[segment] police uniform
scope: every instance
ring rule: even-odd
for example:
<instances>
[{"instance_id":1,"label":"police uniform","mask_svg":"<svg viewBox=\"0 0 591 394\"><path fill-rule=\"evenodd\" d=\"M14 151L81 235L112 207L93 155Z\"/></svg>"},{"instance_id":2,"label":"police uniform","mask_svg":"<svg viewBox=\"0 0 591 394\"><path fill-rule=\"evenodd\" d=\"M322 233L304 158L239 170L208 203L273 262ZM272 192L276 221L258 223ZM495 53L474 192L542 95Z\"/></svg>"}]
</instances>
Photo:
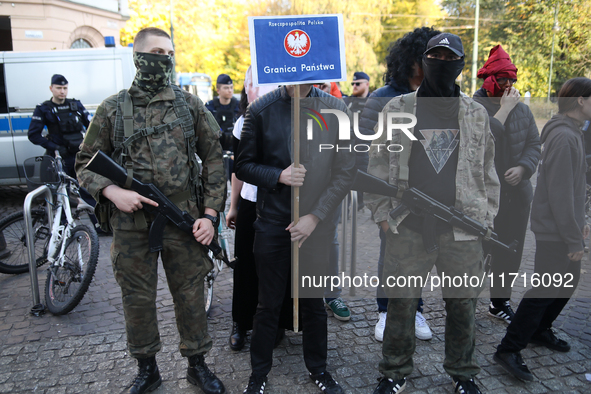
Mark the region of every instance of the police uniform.
<instances>
[{"instance_id":1,"label":"police uniform","mask_svg":"<svg viewBox=\"0 0 591 394\"><path fill-rule=\"evenodd\" d=\"M234 124L238 117L239 109L239 102L236 98L232 97L229 104L225 105L221 105L219 97L216 97L205 104L206 108L212 113L221 130L220 142L224 151L233 151L233 137L232 132ZM217 85L222 84L226 85L233 84L232 79L226 74L220 74L217 79Z\"/></svg>"},{"instance_id":2,"label":"police uniform","mask_svg":"<svg viewBox=\"0 0 591 394\"><path fill-rule=\"evenodd\" d=\"M53 157L55 156L55 151L61 148L67 148L61 150L62 156L64 160L67 173L71 176L75 176L74 167L75 155L83 138L82 132L89 126L90 115L80 101L75 99L65 99L64 104L56 104L50 99L36 106L31 121L28 132L28 137L30 141L36 145L40 145L46 149L46 154ZM66 85L69 83L63 76L55 74L52 79L52 85ZM43 136L42 132L47 125L48 132L47 136Z\"/></svg>"},{"instance_id":3,"label":"police uniform","mask_svg":"<svg viewBox=\"0 0 591 394\"><path fill-rule=\"evenodd\" d=\"M131 356L139 359L153 356L161 347L156 310L157 262L160 255L175 304L175 314L180 336L179 350L184 357L205 354L213 344L208 332L204 304L204 277L213 267L203 247L190 235L183 232L170 223L165 226L162 253L149 251L149 224L154 218L146 214L140 222L137 215L125 213L115 209L110 221L113 232L111 255L114 273L122 292L129 352ZM140 138L130 145L127 160L133 163L133 176L141 182L152 183L169 197L187 192L191 186L191 171L186 142L181 125L176 126ZM226 190L226 185L217 125L199 98L186 92L182 92L193 119L196 144L195 152L203 160L203 205L218 211L223 210ZM103 189L112 184L110 180L86 170L85 165L99 149L111 157L114 152L114 138L118 101L115 95L108 98L98 107L77 157L76 170L81 182L100 203L109 201L101 194ZM128 91L133 101L134 129L152 128L177 121L177 115L173 106L175 93L170 85L153 95L133 85ZM191 197L176 204L197 219L202 216L196 201Z\"/></svg>"}]
</instances>

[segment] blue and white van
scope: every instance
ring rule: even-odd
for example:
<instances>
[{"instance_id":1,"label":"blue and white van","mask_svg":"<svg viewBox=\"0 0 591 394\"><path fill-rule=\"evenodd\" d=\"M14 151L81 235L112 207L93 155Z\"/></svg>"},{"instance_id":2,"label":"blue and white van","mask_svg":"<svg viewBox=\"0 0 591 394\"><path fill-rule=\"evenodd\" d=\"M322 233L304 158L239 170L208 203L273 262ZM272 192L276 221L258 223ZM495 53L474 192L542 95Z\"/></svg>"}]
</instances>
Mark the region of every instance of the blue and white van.
<instances>
[{"instance_id":1,"label":"blue and white van","mask_svg":"<svg viewBox=\"0 0 591 394\"><path fill-rule=\"evenodd\" d=\"M77 98L93 115L97 106L106 98L122 89L131 86L135 73L132 55L132 48L115 48L58 50L38 52L0 52L0 185L17 185L26 183L22 167L23 161L30 157L44 154L44 148L33 144L26 138L31 118L36 105L52 97L49 88L52 74L63 74L69 82L68 98Z\"/></svg>"}]
</instances>

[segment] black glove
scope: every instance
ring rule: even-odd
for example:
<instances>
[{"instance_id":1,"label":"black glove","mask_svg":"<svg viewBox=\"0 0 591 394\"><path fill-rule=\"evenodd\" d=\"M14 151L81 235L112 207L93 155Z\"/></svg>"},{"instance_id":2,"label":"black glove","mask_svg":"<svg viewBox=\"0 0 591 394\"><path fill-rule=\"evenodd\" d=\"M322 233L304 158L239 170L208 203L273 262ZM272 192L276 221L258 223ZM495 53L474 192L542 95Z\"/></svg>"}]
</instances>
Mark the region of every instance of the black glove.
<instances>
[{"instance_id":1,"label":"black glove","mask_svg":"<svg viewBox=\"0 0 591 394\"><path fill-rule=\"evenodd\" d=\"M59 146L58 150L60 154L61 157L63 158L70 155L68 148L67 148L64 146Z\"/></svg>"}]
</instances>

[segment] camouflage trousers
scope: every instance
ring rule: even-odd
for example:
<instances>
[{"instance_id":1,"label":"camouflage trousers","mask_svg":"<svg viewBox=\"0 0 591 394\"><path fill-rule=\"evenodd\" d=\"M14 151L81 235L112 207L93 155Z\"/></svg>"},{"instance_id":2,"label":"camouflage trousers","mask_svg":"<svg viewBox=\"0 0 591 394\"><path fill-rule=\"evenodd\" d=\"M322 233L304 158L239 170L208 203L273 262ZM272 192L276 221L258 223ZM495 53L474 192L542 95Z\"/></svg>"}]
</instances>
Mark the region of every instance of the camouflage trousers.
<instances>
[{"instance_id":1,"label":"camouflage trousers","mask_svg":"<svg viewBox=\"0 0 591 394\"><path fill-rule=\"evenodd\" d=\"M444 234L438 237L439 250L428 255L425 251L421 235L402 226L398 226L399 234L387 231L386 250L382 283L386 283L388 277L401 277L420 276L425 280L435 264L439 275L456 276L472 275L482 277L483 273L482 259L483 255L481 240L457 242L453 240L453 233ZM422 288L406 286L405 288L387 287L386 292L389 296L387 318L382 350L383 358L379 365L380 372L386 377L398 380L410 374L414 368L413 355L416 347L415 328L415 316ZM478 374L480 369L474 356L475 342L475 313L478 295L482 288L477 286L457 289L443 288L443 296L447 313L445 331L445 358L443 366L449 375L463 379L469 379Z\"/></svg>"},{"instance_id":2,"label":"camouflage trousers","mask_svg":"<svg viewBox=\"0 0 591 394\"><path fill-rule=\"evenodd\" d=\"M204 248L192 237L169 223L164 232L162 252L149 252L148 230L129 231L125 230L114 230L111 248L111 256L115 278L121 288L129 353L134 358L148 357L157 353L161 347L156 309L156 302L158 275L158 257L161 257L169 288L173 298L177 326L180 336L179 348L182 355L188 357L198 354L204 354L212 348L212 341L207 331L207 322L204 306L204 278L207 272L212 269L212 264L206 256Z\"/></svg>"}]
</instances>

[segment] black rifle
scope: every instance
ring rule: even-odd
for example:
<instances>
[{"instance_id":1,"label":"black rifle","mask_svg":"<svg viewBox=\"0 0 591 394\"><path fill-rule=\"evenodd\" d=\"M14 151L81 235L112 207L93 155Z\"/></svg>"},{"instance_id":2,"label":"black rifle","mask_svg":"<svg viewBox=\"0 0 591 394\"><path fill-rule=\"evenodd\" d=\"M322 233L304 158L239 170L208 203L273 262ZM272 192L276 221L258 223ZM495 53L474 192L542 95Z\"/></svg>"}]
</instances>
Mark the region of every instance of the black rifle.
<instances>
[{"instance_id":1,"label":"black rifle","mask_svg":"<svg viewBox=\"0 0 591 394\"><path fill-rule=\"evenodd\" d=\"M162 251L162 244L164 229L167 221L171 221L179 228L193 237L192 231L195 220L188 212L182 211L155 186L152 184L146 184L132 178L130 189L135 191L139 194L158 203L158 208L148 204L143 204L143 208L148 212L155 214L155 219L151 224L149 232L149 238L150 252ZM99 150L86 165L87 169L105 177L122 187L127 182L127 171L103 152ZM227 265L231 265L217 241L213 240L207 247L214 255L218 259L223 260Z\"/></svg>"},{"instance_id":2,"label":"black rifle","mask_svg":"<svg viewBox=\"0 0 591 394\"><path fill-rule=\"evenodd\" d=\"M507 245L498 240L497 234L481 223L467 216L454 207L447 207L414 187L403 191L401 196L398 196L399 188L374 176L358 170L351 189L357 191L398 198L401 203L388 214L394 219L401 215L406 209L423 218L423 243L428 254L438 249L435 228L437 219L463 230L472 235L482 236L484 240L516 254L518 244L516 240Z\"/></svg>"}]
</instances>

